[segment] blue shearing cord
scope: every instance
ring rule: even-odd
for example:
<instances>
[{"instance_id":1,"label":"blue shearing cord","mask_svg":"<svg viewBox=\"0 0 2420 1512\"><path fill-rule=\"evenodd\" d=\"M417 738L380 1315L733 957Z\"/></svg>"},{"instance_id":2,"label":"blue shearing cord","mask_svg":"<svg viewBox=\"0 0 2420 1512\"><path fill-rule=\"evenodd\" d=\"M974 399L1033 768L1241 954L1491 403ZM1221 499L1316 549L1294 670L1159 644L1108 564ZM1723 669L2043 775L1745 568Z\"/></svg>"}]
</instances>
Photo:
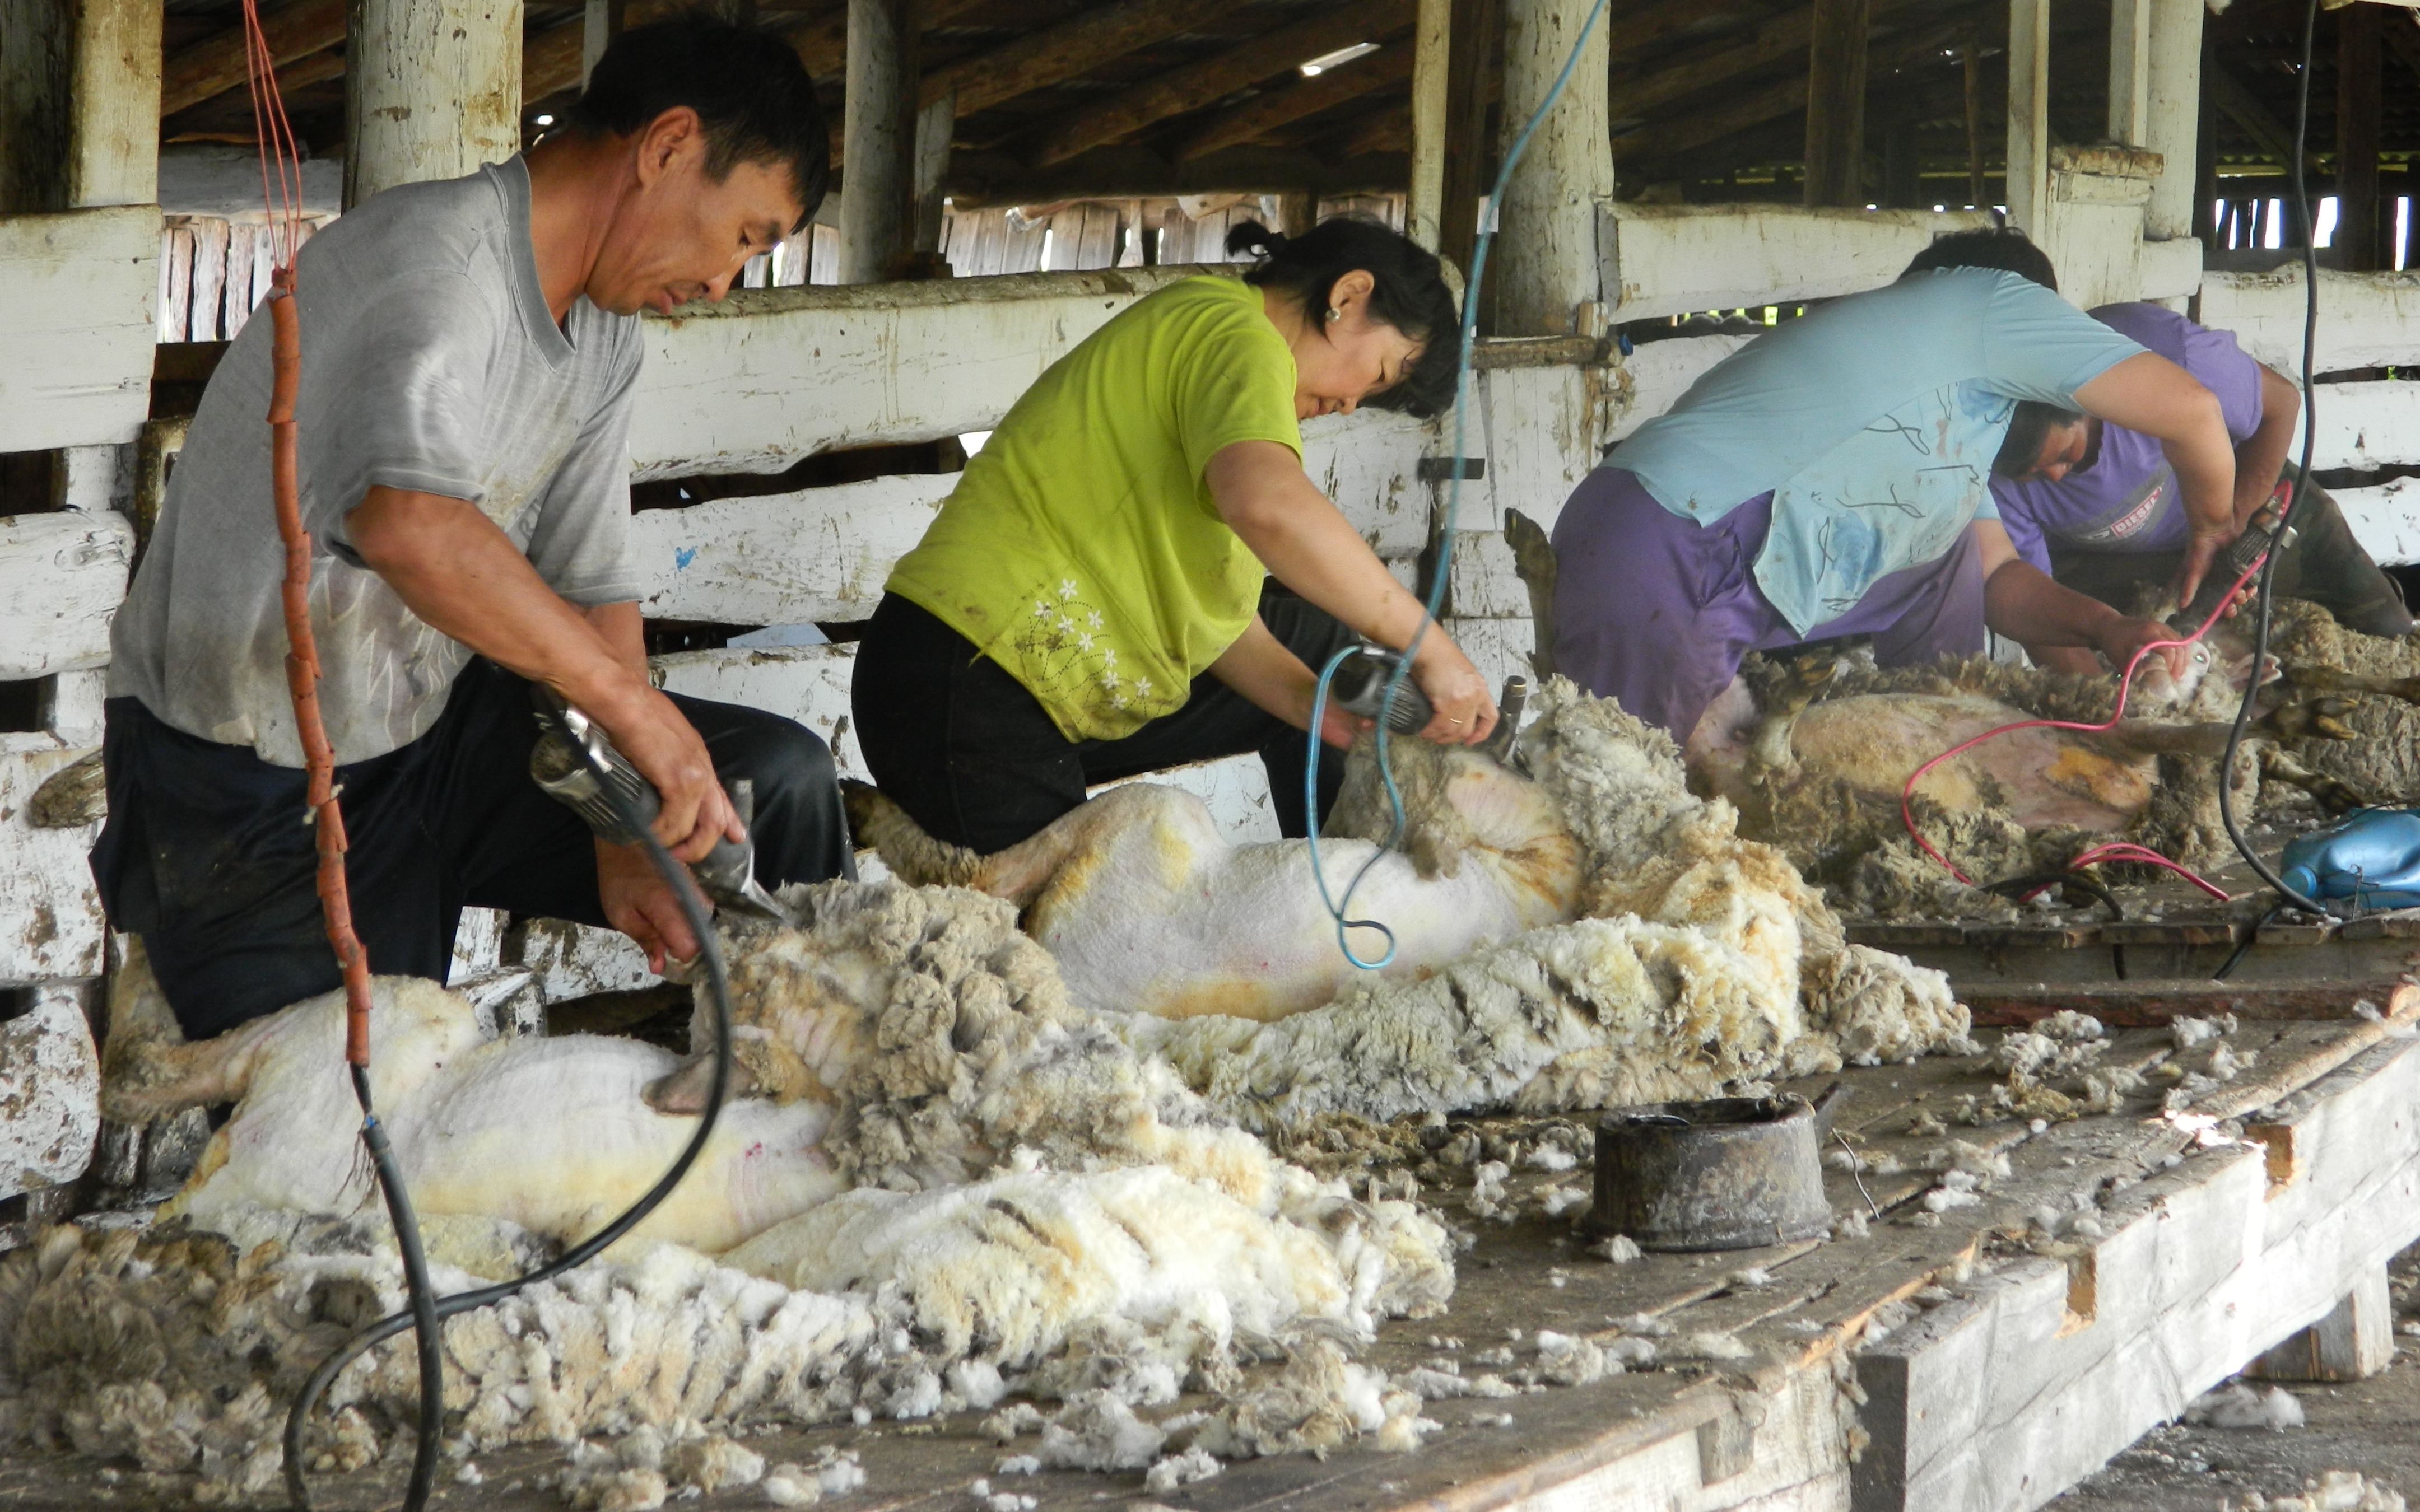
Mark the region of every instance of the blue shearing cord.
<instances>
[{"instance_id":1,"label":"blue shearing cord","mask_svg":"<svg viewBox=\"0 0 2420 1512\"><path fill-rule=\"evenodd\" d=\"M1394 960L1398 944L1392 931L1379 921L1347 919L1345 912L1355 892L1378 860L1400 841L1405 823L1404 805L1388 761L1389 717L1399 688L1429 627L1435 622L1450 575L1465 466L1468 390L1473 367L1479 297L1502 193L1535 131L1562 95L1589 39L1606 8L1607 0L1595 1L1547 95L1505 152L1499 173L1482 207L1464 297L1454 404L1454 444L1437 564L1420 622L1385 686L1376 723L1376 755L1392 813L1388 838L1353 875L1341 900L1332 897L1320 858L1318 829L1318 778L1324 718L1333 675L1353 648L1336 653L1320 671L1311 711L1305 778L1305 815L1309 826L1311 866L1321 900L1334 922L1340 949L1352 966L1368 971L1381 970ZM1373 963L1357 957L1348 940L1348 929L1374 929L1387 938L1387 953Z\"/></svg>"}]
</instances>

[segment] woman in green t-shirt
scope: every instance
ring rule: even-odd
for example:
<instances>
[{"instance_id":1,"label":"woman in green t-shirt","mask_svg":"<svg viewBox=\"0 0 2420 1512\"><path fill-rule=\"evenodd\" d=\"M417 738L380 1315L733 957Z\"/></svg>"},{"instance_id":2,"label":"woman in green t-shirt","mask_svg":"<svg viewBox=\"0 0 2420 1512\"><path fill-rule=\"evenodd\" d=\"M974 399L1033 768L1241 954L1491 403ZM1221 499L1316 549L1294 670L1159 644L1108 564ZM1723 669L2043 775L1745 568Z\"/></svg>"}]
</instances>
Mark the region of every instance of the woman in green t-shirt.
<instances>
[{"instance_id":1,"label":"woman in green t-shirt","mask_svg":"<svg viewBox=\"0 0 2420 1512\"><path fill-rule=\"evenodd\" d=\"M931 835L987 854L1018 842L1083 801L1087 785L1218 756L1260 751L1284 833L1307 834L1301 780L1316 665L1358 636L1401 650L1419 629L1423 610L1301 469L1299 421L1373 402L1427 415L1451 404L1458 314L1435 256L1376 223L1339 218L1292 239L1249 224L1232 232L1228 247L1258 257L1242 279L1205 275L1172 285L1127 308L1049 368L1001 420L919 545L897 564L860 648L852 691L861 747L879 786ZM1424 635L1411 675L1437 710L1428 738L1474 743L1491 733L1497 713L1480 673L1439 627ZM1355 721L1331 708L1323 738L1347 745ZM1324 809L1342 764L1326 763Z\"/></svg>"}]
</instances>

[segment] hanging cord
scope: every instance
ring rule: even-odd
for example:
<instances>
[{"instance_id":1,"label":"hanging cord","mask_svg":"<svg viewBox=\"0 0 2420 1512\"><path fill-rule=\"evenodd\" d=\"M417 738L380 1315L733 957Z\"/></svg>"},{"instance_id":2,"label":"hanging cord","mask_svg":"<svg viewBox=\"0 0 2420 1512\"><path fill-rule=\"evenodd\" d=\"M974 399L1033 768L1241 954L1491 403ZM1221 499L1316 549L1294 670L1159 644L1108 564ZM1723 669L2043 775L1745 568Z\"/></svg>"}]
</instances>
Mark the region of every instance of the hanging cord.
<instances>
[{"instance_id":1,"label":"hanging cord","mask_svg":"<svg viewBox=\"0 0 2420 1512\"><path fill-rule=\"evenodd\" d=\"M1502 193L1534 133L1561 97L1608 2L1595 0L1548 92L1506 150L1497 177L1480 210L1471 266L1465 288L1459 341L1450 472L1435 570L1420 621L1385 684L1375 725L1375 755L1391 808L1388 835L1346 885L1342 899L1332 899L1320 856L1317 774L1322 753L1322 730L1333 675L1352 648L1330 658L1319 673L1310 722L1305 788L1311 866L1321 899L1335 924L1340 949L1352 966L1375 971L1393 962L1397 939L1383 922L1347 919L1351 898L1378 859L1401 842L1406 817L1389 762L1389 718L1399 690L1430 627L1436 622L1450 577L1465 470L1469 389L1474 361L1479 299ZM1387 953L1373 963L1356 956L1346 936L1351 928L1374 929L1387 937Z\"/></svg>"},{"instance_id":2,"label":"hanging cord","mask_svg":"<svg viewBox=\"0 0 2420 1512\"><path fill-rule=\"evenodd\" d=\"M2290 179L2301 235L2306 301L2300 383L2305 422L2300 464L2273 535L2273 545L2233 585L2208 619L2185 640L2156 641L2136 651L2121 676L2116 710L2108 722L2097 725L2043 719L2022 721L2000 727L1956 746L1917 768L1902 788L1902 821L1920 848L1962 883L1974 884L1925 839L1913 817L1911 799L1916 782L1935 766L1992 738L2024 728L2052 728L2094 733L2111 729L2122 717L2134 671L2149 651L2201 640L2249 580L2257 577L2256 635L2250 671L2219 767L2219 807L2225 829L2238 853L2265 884L2291 904L2323 918L2343 916L2288 886L2250 845L2233 810L2231 775L2248 727L2267 658L2273 604L2273 584L2288 525L2307 487L2316 435L2315 350L2318 312L2318 267L2304 162L2308 128L2310 74L2319 0L2306 0ZM2109 860L2158 866L2178 873L2220 901L2232 901L2224 890L2166 857L2141 846L2120 842L2084 853L2071 866Z\"/></svg>"},{"instance_id":3,"label":"hanging cord","mask_svg":"<svg viewBox=\"0 0 2420 1512\"><path fill-rule=\"evenodd\" d=\"M293 267L302 224L300 150L275 83L273 59L262 34L255 0L243 0L247 66L275 265L268 301L272 320L271 486L286 563L281 597L289 639L288 685L305 760L309 820L316 827L318 892L332 947L343 967L348 1008L347 1065L364 1119L362 1135L396 1234L410 1305L365 1329L313 1373L289 1413L284 1436L284 1468L289 1502L300 1512L310 1506L302 1466L303 1434L312 1408L340 1372L366 1350L409 1327L415 1330L419 1387L414 1458L404 1504L407 1512L422 1512L433 1490L442 1421L442 1319L487 1305L585 1264L643 1222L677 1187L711 1138L728 1095L732 1068L732 1014L727 969L706 904L689 875L600 770L599 785L628 828L640 835L654 867L670 889L700 945L718 1029L707 1106L683 1151L651 1188L607 1227L551 1263L513 1280L440 1299L435 1294L413 1210L373 1102L369 1075L370 973L365 952L352 928L344 859L347 842L317 690L319 670L309 610L312 547L301 519L295 408L302 370Z\"/></svg>"},{"instance_id":4,"label":"hanging cord","mask_svg":"<svg viewBox=\"0 0 2420 1512\"><path fill-rule=\"evenodd\" d=\"M2295 479L2280 518L2276 538L2283 542L2285 527L2293 517L2308 486L2316 437L2316 331L2319 308L2319 274L2305 163L2312 63L2319 0L2306 0L2298 83L2295 131L2288 169L2301 236L2305 292L2305 316L2300 377L2304 408L2304 440ZM2291 887L2251 846L2242 829L2231 800L2231 773L2247 728L2269 646L2273 605L2273 582L2281 550L2273 548L2261 565L2252 671L2227 742L2219 773L2219 806L2223 824L2234 847L2261 880L2289 903L2321 918L2344 917L2337 910Z\"/></svg>"},{"instance_id":5,"label":"hanging cord","mask_svg":"<svg viewBox=\"0 0 2420 1512\"><path fill-rule=\"evenodd\" d=\"M549 1264L512 1280L438 1299L427 1323L420 1323L421 1307L393 1314L364 1329L312 1374L289 1413L285 1435L285 1466L289 1503L299 1512L308 1512L309 1504L302 1468L302 1434L310 1411L338 1374L365 1351L409 1327L421 1326L424 1339L437 1336L436 1320L480 1308L584 1265L641 1223L670 1196L700 1156L724 1108L732 1073L732 1012L727 966L706 903L690 874L653 835L646 817L631 808L618 785L597 767L582 743L575 742L623 825L640 835L652 864L668 887L699 942L718 1028L706 1108L688 1144L657 1183L607 1227ZM442 1419L423 1399L423 1441L435 1442L429 1427ZM407 1509L416 1512L424 1502L406 1501ZM422 1484L419 1462L415 1459L414 1485Z\"/></svg>"}]
</instances>

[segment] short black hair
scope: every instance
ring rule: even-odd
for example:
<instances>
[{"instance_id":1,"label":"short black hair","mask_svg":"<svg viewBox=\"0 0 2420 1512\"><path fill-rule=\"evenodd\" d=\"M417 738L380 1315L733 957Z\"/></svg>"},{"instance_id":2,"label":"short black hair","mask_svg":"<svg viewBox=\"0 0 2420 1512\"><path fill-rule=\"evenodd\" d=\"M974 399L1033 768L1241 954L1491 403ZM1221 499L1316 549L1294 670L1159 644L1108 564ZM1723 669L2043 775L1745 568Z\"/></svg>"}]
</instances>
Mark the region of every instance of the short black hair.
<instances>
[{"instance_id":1,"label":"short black hair","mask_svg":"<svg viewBox=\"0 0 2420 1512\"><path fill-rule=\"evenodd\" d=\"M2002 224L1959 231L1938 237L1913 259L1901 276L1944 269L1978 268L2013 272L2055 292L2058 287L2055 268L2045 253L2018 229Z\"/></svg>"},{"instance_id":2,"label":"short black hair","mask_svg":"<svg viewBox=\"0 0 2420 1512\"><path fill-rule=\"evenodd\" d=\"M1229 232L1226 250L1252 254L1256 264L1244 275L1247 283L1296 297L1308 322L1324 332L1330 293L1338 280L1357 270L1372 275L1371 316L1421 346L1419 357L1394 386L1368 398L1371 405L1425 417L1451 408L1459 362L1460 312L1436 255L1375 220L1354 214L1326 220L1303 236L1289 238L1256 222L1243 222Z\"/></svg>"},{"instance_id":3,"label":"short black hair","mask_svg":"<svg viewBox=\"0 0 2420 1512\"><path fill-rule=\"evenodd\" d=\"M2082 412L2039 401L2019 401L1991 471L1996 475L2010 480L2021 478L2033 468L2051 431L2082 422L2086 418ZM2098 455L2097 440L2074 471L2087 471Z\"/></svg>"},{"instance_id":4,"label":"short black hair","mask_svg":"<svg viewBox=\"0 0 2420 1512\"><path fill-rule=\"evenodd\" d=\"M671 109L686 106L698 113L708 147L707 172L719 182L742 162L788 166L802 211L799 225L812 218L824 198L829 179L830 138L812 80L793 47L762 28L732 23L705 10L691 10L623 32L612 40L568 116L568 126L585 135L632 136Z\"/></svg>"}]
</instances>

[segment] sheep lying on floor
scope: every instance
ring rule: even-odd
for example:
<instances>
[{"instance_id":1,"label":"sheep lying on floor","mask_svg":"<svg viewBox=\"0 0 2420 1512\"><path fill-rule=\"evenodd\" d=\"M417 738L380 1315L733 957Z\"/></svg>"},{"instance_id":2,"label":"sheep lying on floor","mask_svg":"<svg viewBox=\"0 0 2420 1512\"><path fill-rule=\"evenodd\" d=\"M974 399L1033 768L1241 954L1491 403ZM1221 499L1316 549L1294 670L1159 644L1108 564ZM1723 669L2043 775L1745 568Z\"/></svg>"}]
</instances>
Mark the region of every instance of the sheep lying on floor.
<instances>
[{"instance_id":1,"label":"sheep lying on floor","mask_svg":"<svg viewBox=\"0 0 2420 1512\"><path fill-rule=\"evenodd\" d=\"M1003 1378L1038 1396L1105 1386L1054 1365L1074 1343L1120 1337L1138 1366L1117 1385L1140 1401L1187 1381L1233 1381L1235 1344L1304 1333L1366 1339L1380 1317L1439 1310L1454 1284L1447 1234L1405 1202L1366 1203L1284 1163L1070 1004L1047 954L1017 932L1007 905L971 892L834 883L797 895L809 924L736 937L737 1053L747 1087L685 1184L635 1237L573 1276L447 1325L450 1377L478 1446L763 1414L813 1423L860 1408L908 1418L998 1397ZM0 1443L23 1438L204 1472L207 1486L246 1495L273 1479L280 1401L354 1323L398 1304L399 1272L355 1151L358 1122L341 1064L342 998L314 999L210 1042L179 1044L155 998L128 990L115 1006L112 1108L141 1115L233 1095L242 1100L163 1225L144 1234L62 1229L0 1263ZM652 1047L587 1037L478 1042L469 1004L427 984L380 980L373 1020L374 1088L447 1289L524 1270L652 1181L696 1122L648 1109L639 1090L673 1060ZM337 1387L318 1450L349 1466L411 1415L409 1342L396 1340Z\"/></svg>"},{"instance_id":2,"label":"sheep lying on floor","mask_svg":"<svg viewBox=\"0 0 2420 1512\"><path fill-rule=\"evenodd\" d=\"M1227 841L1199 797L1164 785L1129 783L1085 803L1021 843L985 857L930 838L876 789L847 783L853 830L899 876L913 883L970 886L1025 909L1027 930L1057 958L1076 1001L1088 1009L1179 1018L1204 1013L1267 1021L1331 1000L1362 974L1339 952L1333 923L1318 905L1310 848L1301 841L1238 845ZM1384 976L1408 981L1481 946L1569 917L1579 878L1576 852L1550 793L1477 752L1405 739L1393 747L1406 810L1406 842L1400 851L1379 853L1390 820L1371 761L1357 758L1319 858L1334 890L1370 865L1353 900L1357 916L1387 921L1398 948ZM1353 944L1367 960L1383 955L1386 941L1373 931L1359 931Z\"/></svg>"},{"instance_id":3,"label":"sheep lying on floor","mask_svg":"<svg viewBox=\"0 0 2420 1512\"><path fill-rule=\"evenodd\" d=\"M1675 746L1660 733L1558 679L1542 691L1512 759L1528 778L1471 753L1405 739L1394 747L1413 824L1391 893L1356 897L1356 914L1387 920L1425 980L1346 973L1295 841L1189 851L1193 870L1153 875L1126 860L1154 854L1173 815L1207 834L1198 801L1171 790L1118 789L1001 857L977 858L935 845L894 810L859 800L888 861L911 876L934 867L1030 903L1029 927L1057 952L1077 1001L1143 1011L1106 1014L1136 1046L1167 1058L1223 1112L1254 1129L1329 1111L1383 1119L1407 1113L1577 1107L1708 1095L1770 1076L1959 1045L1969 1022L1939 974L1844 942L1838 920L1776 848L1741 839L1730 805L1692 795ZM1237 975L1230 946L1202 956L1171 934L1206 867L1226 895L1225 914L1255 918L1254 940L1275 933L1326 954L1323 979L1350 985L1342 998L1264 1021L1260 1013L1161 1016L1163 1006L1232 997ZM1577 920L1498 934L1475 951L1461 933L1448 951L1419 933L1425 906L1388 907L1458 868L1497 879L1509 856L1554 857L1558 895ZM1340 868L1355 864L1386 822L1367 748L1357 751L1331 827ZM1156 991L1133 993L1131 974L1104 966L1137 959L1159 973ZM1114 869L1126 882L1112 894L1094 880Z\"/></svg>"},{"instance_id":4,"label":"sheep lying on floor","mask_svg":"<svg viewBox=\"0 0 2420 1512\"><path fill-rule=\"evenodd\" d=\"M1693 780L1738 805L1750 833L1768 836L1855 909L1882 914L2007 908L1960 887L1908 841L1899 810L1900 788L1919 764L1991 729L2031 717L2096 723L2109 717L2116 678L2080 678L1977 659L1921 668L1878 669L1823 651L1803 658L1754 659L1708 713L1689 745ZM2144 662L2123 722L2105 733L2028 729L1995 738L1937 767L1918 787L1916 810L1928 838L1969 875L1990 879L2055 869L2086 846L2123 837L2197 867L2232 854L2217 811L2218 763L2250 670L2249 628L2239 616L2195 647L2187 677L2172 680L2156 657ZM2305 790L2331 808L2420 797L2420 773L2411 754L2419 728L2420 667L2410 645L2346 632L2314 605L2281 603L2272 644L2277 665L2263 687L2233 795L2240 813L2253 814L2266 778L2273 793Z\"/></svg>"}]
</instances>

